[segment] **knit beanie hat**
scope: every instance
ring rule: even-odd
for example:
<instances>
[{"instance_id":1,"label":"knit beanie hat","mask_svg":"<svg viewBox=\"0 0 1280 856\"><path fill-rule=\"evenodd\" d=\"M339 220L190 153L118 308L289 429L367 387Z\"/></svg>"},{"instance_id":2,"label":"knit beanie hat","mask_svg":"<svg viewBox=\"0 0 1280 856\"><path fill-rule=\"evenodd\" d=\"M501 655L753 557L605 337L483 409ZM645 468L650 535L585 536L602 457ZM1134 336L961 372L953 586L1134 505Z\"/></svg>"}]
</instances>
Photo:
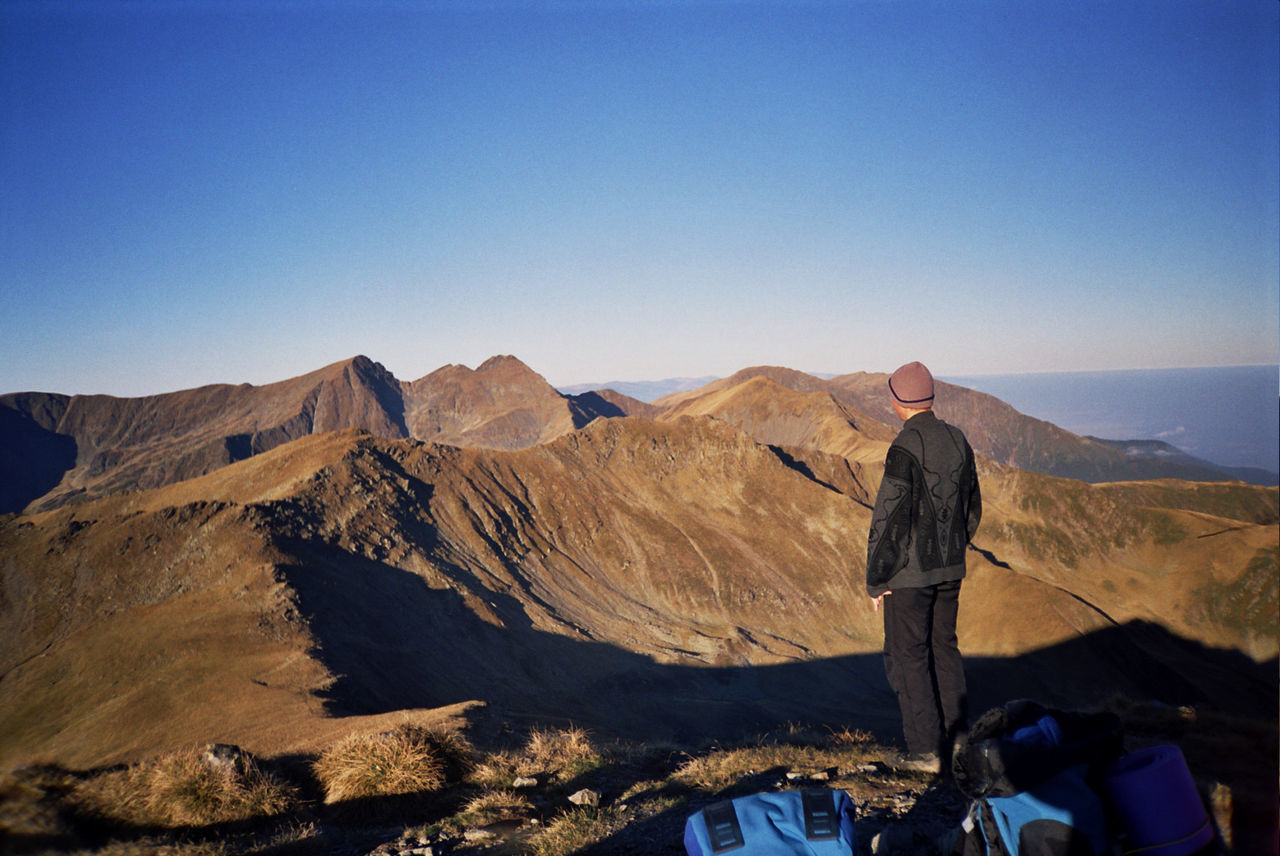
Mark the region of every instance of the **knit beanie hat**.
<instances>
[{"instance_id":1,"label":"knit beanie hat","mask_svg":"<svg viewBox=\"0 0 1280 856\"><path fill-rule=\"evenodd\" d=\"M931 407L934 399L934 389L933 378L927 367L917 361L901 366L889 378L889 386L892 397L902 406L911 409L927 409Z\"/></svg>"}]
</instances>

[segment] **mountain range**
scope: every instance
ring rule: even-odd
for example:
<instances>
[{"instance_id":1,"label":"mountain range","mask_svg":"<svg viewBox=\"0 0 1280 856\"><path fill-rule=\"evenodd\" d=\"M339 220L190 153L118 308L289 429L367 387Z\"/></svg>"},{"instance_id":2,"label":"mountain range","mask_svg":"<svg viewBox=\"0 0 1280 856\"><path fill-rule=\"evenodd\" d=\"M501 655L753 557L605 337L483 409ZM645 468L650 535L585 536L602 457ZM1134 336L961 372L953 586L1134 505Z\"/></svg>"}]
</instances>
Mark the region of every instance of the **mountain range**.
<instances>
[{"instance_id":1,"label":"mountain range","mask_svg":"<svg viewBox=\"0 0 1280 856\"><path fill-rule=\"evenodd\" d=\"M562 394L515 357L495 356L475 370L459 365L447 365L416 381L402 383L378 363L360 355L293 379L263 386L217 385L140 398L29 392L0 395L0 512L45 509L122 490L155 487L199 475L309 434L356 426L382 437L501 449L525 448L568 433L601 416L656 415L760 376L793 391L824 394L887 425L895 420L884 393L885 375L858 373L826 379L784 368L759 367L646 402L609 389ZM1140 444L1145 453L1135 453L1135 444L1082 437L1020 413L987 394L940 382L938 413L964 430L978 453L1012 467L1093 482L1159 478L1218 481L1230 476L1209 463Z\"/></svg>"},{"instance_id":2,"label":"mountain range","mask_svg":"<svg viewBox=\"0 0 1280 856\"><path fill-rule=\"evenodd\" d=\"M403 381L363 356L265 387L219 385L140 399L24 393L0 397L4 508L0 539L0 764L40 758L85 765L121 762L192 742L233 742L266 754L302 750L329 736L407 716L499 717L504 722L572 721L626 736L705 741L800 719L895 733L896 709L879 657L880 629L860 583L871 505L897 421L888 413L884 375L858 373L825 379L779 367L758 367L647 403L607 389L562 395L514 356ZM988 395L939 383L938 414L964 428L978 454L985 510L963 593L960 632L975 708L1023 695L1074 706L1121 694L1275 716L1280 502L1275 488L1172 477L1107 445L1025 416Z\"/></svg>"},{"instance_id":3,"label":"mountain range","mask_svg":"<svg viewBox=\"0 0 1280 856\"><path fill-rule=\"evenodd\" d=\"M127 399L108 396L25 393L0 397L0 474L5 475L0 511L18 510L34 501L34 510L123 490L154 487L196 476L311 434L356 426L387 438L408 438L496 448L520 448L550 439L580 426L599 415L620 415L621 411L599 395L561 396L516 359L496 357L474 371L462 366L445 366L413 383L401 383L381 365L361 356L296 378L264 386L212 385L175 393Z\"/></svg>"}]
</instances>

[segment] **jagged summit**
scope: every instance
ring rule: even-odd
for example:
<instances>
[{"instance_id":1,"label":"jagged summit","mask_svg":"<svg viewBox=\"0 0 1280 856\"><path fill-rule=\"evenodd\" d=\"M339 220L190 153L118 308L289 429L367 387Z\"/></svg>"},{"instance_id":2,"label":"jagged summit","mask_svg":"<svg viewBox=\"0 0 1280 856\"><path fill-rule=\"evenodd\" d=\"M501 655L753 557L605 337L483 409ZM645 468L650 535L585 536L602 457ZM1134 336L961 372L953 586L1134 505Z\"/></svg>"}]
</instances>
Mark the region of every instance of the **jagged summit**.
<instances>
[{"instance_id":1,"label":"jagged summit","mask_svg":"<svg viewBox=\"0 0 1280 856\"><path fill-rule=\"evenodd\" d=\"M0 397L0 477L0 512L53 507L122 490L152 487L191 478L310 434L359 427L378 436L500 448L517 448L554 438L600 415L619 415L622 410L601 400L565 398L514 356L492 357L474 371L463 366L446 366L413 383L403 383L382 365L360 354L294 378L261 386L221 384L139 398L22 393Z\"/></svg>"},{"instance_id":2,"label":"jagged summit","mask_svg":"<svg viewBox=\"0 0 1280 856\"><path fill-rule=\"evenodd\" d=\"M445 366L412 383L404 385L404 404L409 430L413 438L460 445L512 449L544 442L574 429L574 417L568 399L553 388L539 375L514 356L496 356L486 360L476 371L461 365Z\"/></svg>"},{"instance_id":3,"label":"jagged summit","mask_svg":"<svg viewBox=\"0 0 1280 856\"><path fill-rule=\"evenodd\" d=\"M3 469L22 471L29 450L36 449L44 475L42 483L24 485L26 495L6 495L4 510L14 510L34 501L41 509L121 490L152 487L190 478L309 434L358 426L387 437L407 437L400 384L385 368L365 357L354 357L295 378L262 386L221 384L133 399L91 395L41 399L37 396L0 398L0 412L6 413L0 445L4 453Z\"/></svg>"}]
</instances>

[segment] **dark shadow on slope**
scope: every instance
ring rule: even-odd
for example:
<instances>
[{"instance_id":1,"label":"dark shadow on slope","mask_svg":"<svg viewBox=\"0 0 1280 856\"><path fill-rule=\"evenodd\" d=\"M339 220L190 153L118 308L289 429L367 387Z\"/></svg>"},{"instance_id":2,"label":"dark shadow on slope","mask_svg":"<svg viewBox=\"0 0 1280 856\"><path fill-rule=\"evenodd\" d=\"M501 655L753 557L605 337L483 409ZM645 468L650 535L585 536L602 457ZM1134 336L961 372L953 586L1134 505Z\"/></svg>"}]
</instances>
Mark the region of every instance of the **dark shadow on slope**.
<instances>
[{"instance_id":1,"label":"dark shadow on slope","mask_svg":"<svg viewBox=\"0 0 1280 856\"><path fill-rule=\"evenodd\" d=\"M597 392L592 391L580 394L565 396L570 409L574 428L581 429L597 418L606 418L623 417L627 415L617 404L609 401Z\"/></svg>"},{"instance_id":2,"label":"dark shadow on slope","mask_svg":"<svg viewBox=\"0 0 1280 856\"><path fill-rule=\"evenodd\" d=\"M1012 570L1012 567L1007 563L999 559L990 551L982 549L971 543L970 542L968 549L979 554L988 562L994 566L1007 570Z\"/></svg>"},{"instance_id":3,"label":"dark shadow on slope","mask_svg":"<svg viewBox=\"0 0 1280 856\"><path fill-rule=\"evenodd\" d=\"M326 695L326 705L334 715L368 714L407 708L437 707L474 699L484 700L496 715L522 723L578 723L601 731L643 739L699 740L707 736L745 735L790 718L837 720L851 707L850 696L835 689L845 687L865 697L867 712L858 719L887 727L890 719L876 715L892 701L877 658L847 658L814 662L799 669L771 673L751 668L699 668L668 666L611 645L573 639L533 628L517 599L484 590L485 606L502 624L480 619L456 591L432 589L414 574L322 544L294 542L282 545L300 560L297 565L282 569L319 641L318 657L341 678ZM797 705L795 699L816 698L817 702Z\"/></svg>"},{"instance_id":4,"label":"dark shadow on slope","mask_svg":"<svg viewBox=\"0 0 1280 856\"><path fill-rule=\"evenodd\" d=\"M383 414L400 433L401 437L407 438L411 436L406 419L405 388L386 367L361 354L351 361L352 368L374 397ZM354 425L349 427L362 427Z\"/></svg>"},{"instance_id":5,"label":"dark shadow on slope","mask_svg":"<svg viewBox=\"0 0 1280 856\"><path fill-rule=\"evenodd\" d=\"M848 498L870 511L872 496L849 461L841 456L830 455L816 450L799 447L785 447L769 444L768 450L775 455L781 463L819 486Z\"/></svg>"},{"instance_id":6,"label":"dark shadow on slope","mask_svg":"<svg viewBox=\"0 0 1280 856\"><path fill-rule=\"evenodd\" d=\"M794 457L781 447L775 445L771 445L767 448L786 466L819 485L831 491L845 495L840 489L818 477L807 463Z\"/></svg>"},{"instance_id":7,"label":"dark shadow on slope","mask_svg":"<svg viewBox=\"0 0 1280 856\"><path fill-rule=\"evenodd\" d=\"M312 433L313 423L311 414L304 411L279 424L249 433L242 433L230 435L217 442L223 447L224 459L211 469L240 461L263 453Z\"/></svg>"},{"instance_id":8,"label":"dark shadow on slope","mask_svg":"<svg viewBox=\"0 0 1280 856\"><path fill-rule=\"evenodd\" d=\"M317 654L340 678L325 696L326 705L334 715L370 714L408 708L433 708L473 699L485 700L495 716L518 723L580 724L607 733L640 739L690 741L748 735L788 720L849 721L884 733L892 719L881 714L892 701L877 657L832 659L774 671L751 668L698 668L666 665L611 645L578 640L533 629L516 599L485 591L486 606L503 624L481 620L455 591L433 590L414 574L325 546L288 544L303 563L283 569L321 645ZM849 720L851 709L862 709Z\"/></svg>"},{"instance_id":9,"label":"dark shadow on slope","mask_svg":"<svg viewBox=\"0 0 1280 856\"><path fill-rule=\"evenodd\" d=\"M703 667L663 664L615 646L536 630L515 598L487 591L477 592L496 621L481 620L458 592L432 589L417 575L313 541L287 545L300 564L283 569L320 644L319 656L340 678L324 699L331 713L340 716L442 706L474 699L485 700L494 715L518 723L578 724L606 733L635 739L689 742L743 738L793 722L864 729L891 743L899 742L898 712L878 653L762 666ZM1259 665L1238 652L1211 649L1150 623L1132 622L1010 658L969 657L966 661L972 711L979 712L1013 698L1033 698L1054 706L1079 709L1121 694L1134 699L1204 706L1247 715L1273 716L1277 705L1276 662Z\"/></svg>"},{"instance_id":10,"label":"dark shadow on slope","mask_svg":"<svg viewBox=\"0 0 1280 856\"><path fill-rule=\"evenodd\" d=\"M7 407L0 407L0 513L18 513L30 503L52 490L58 485L66 472L75 466L78 447L74 438L45 429L26 415Z\"/></svg>"}]
</instances>

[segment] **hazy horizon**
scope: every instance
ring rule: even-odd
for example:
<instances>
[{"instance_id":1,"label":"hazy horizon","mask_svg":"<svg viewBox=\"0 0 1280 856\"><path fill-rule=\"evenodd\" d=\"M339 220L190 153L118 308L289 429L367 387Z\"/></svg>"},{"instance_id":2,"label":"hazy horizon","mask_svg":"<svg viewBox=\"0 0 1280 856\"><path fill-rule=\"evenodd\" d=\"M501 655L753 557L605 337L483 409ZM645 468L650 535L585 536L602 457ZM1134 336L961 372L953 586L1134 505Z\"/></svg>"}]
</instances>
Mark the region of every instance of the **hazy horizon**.
<instances>
[{"instance_id":1,"label":"hazy horizon","mask_svg":"<svg viewBox=\"0 0 1280 856\"><path fill-rule=\"evenodd\" d=\"M948 380L991 394L1023 413L1050 422L1076 434L1111 440L1160 440L1190 455L1225 467L1251 467L1271 473L1280 472L1280 366L1257 365L1121 371L1036 373L954 377Z\"/></svg>"},{"instance_id":2,"label":"hazy horizon","mask_svg":"<svg viewBox=\"0 0 1280 856\"><path fill-rule=\"evenodd\" d=\"M858 372L886 373L897 367L852 367L841 370L810 369L787 365L758 363L738 366L725 374L707 374L679 373L662 377L617 377L606 380L571 381L562 383L550 381L540 369L517 353L506 351L492 353L472 363L447 362L431 367L421 374L407 375L378 357L376 353L366 350L323 364L330 365L363 356L381 365L401 381L412 381L450 365L461 365L474 370L491 358L505 355L515 357L547 380L548 384L558 390L585 390L606 388L611 384L652 384L679 381L698 381L711 382L722 379L742 370L764 365L794 370L820 378L827 379ZM1061 375L1118 374L1123 373L1245 368L1273 369L1277 371L1277 395L1280 396L1280 362L1216 365L1187 365L1147 368L1114 368L1056 371L994 372L964 373L934 372L939 380L951 382L974 378ZM231 379L210 380L207 384L177 386L134 395L123 395L95 390L76 392L60 389L14 388L0 391L0 395L39 393L62 395L105 395L122 398L143 397L179 392L205 385L236 385L250 382ZM299 375L268 377L250 385L259 386L288 380ZM324 367L318 364L302 370L301 375Z\"/></svg>"},{"instance_id":3,"label":"hazy horizon","mask_svg":"<svg viewBox=\"0 0 1280 856\"><path fill-rule=\"evenodd\" d=\"M384 3L198 2L190 3L0 3L4 72L0 79L0 263L5 285L0 327L0 388L137 396L222 382L265 384L366 352L404 377L513 352L557 386L595 379L725 375L750 365L778 365L825 372L888 371L912 358L962 374L1274 364L1280 347L1280 5L1267 2L878 2L723 0L698 5L644 0Z\"/></svg>"},{"instance_id":4,"label":"hazy horizon","mask_svg":"<svg viewBox=\"0 0 1280 856\"><path fill-rule=\"evenodd\" d=\"M937 375L938 379L945 380L949 377L961 377L966 378L992 376L1034 375L1053 374L1102 374L1116 372L1155 371L1169 371L1226 368L1275 368L1280 371L1280 363L1269 363L1263 362L1219 365L1186 365L1149 368L1114 368L1060 371L990 372L959 374ZM726 376L714 375L675 375L668 378L617 378L605 382L595 381L575 382L563 384L552 384L560 388L594 387L599 388L600 383L617 382L653 382L667 380L680 380L706 378L719 379ZM790 368L821 378L828 378L859 371L874 371L869 369L850 369L843 371L811 370L789 366L781 366L785 368ZM1278 394L1280 394L1280 383L1278 383Z\"/></svg>"}]
</instances>

